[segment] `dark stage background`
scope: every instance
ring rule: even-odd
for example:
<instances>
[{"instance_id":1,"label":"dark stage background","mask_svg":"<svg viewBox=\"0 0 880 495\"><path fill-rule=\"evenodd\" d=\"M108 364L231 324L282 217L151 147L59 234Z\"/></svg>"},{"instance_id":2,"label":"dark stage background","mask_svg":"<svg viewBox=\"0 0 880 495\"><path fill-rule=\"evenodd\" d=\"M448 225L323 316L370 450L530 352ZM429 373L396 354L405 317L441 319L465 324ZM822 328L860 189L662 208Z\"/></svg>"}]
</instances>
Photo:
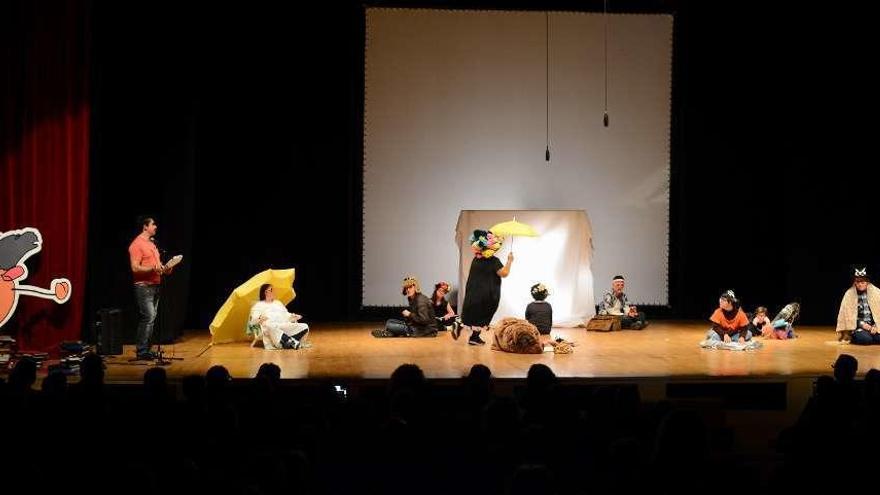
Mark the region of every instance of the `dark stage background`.
<instances>
[{"instance_id":1,"label":"dark stage background","mask_svg":"<svg viewBox=\"0 0 880 495\"><path fill-rule=\"evenodd\" d=\"M170 254L183 253L186 261L169 281L163 300L166 340L184 328L205 328L231 289L265 267L296 267L298 298L291 307L312 321L363 319L397 312L361 309L361 196L364 4L350 0L293 5L275 2L94 2L89 3L91 33L91 164L89 208L86 325L99 307L132 307L125 248L137 231L136 216L146 212L158 217L158 244ZM774 309L789 301L801 301L803 323L832 324L853 263L866 263L876 273L878 236L873 226L875 186L869 177L876 165L874 143L878 80L869 66L877 51L869 13L861 3L827 5L788 2L610 1L611 11L675 13L671 162L670 307L650 309L655 317L707 318L723 289L734 288L749 308L761 303ZM411 6L589 10L601 12L602 2L445 2L407 2ZM400 191L401 202L419 200L416 187Z\"/></svg>"}]
</instances>

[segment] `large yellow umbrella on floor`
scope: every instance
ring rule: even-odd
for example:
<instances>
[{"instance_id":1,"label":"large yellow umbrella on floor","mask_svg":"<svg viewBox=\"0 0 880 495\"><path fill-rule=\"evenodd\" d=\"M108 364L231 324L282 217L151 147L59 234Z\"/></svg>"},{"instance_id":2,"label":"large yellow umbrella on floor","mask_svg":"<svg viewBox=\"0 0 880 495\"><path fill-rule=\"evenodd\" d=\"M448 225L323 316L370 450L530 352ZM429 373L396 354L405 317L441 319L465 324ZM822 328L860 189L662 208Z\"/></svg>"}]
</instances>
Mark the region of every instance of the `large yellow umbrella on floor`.
<instances>
[{"instance_id":1,"label":"large yellow umbrella on floor","mask_svg":"<svg viewBox=\"0 0 880 495\"><path fill-rule=\"evenodd\" d=\"M212 344L249 340L251 337L246 334L246 325L252 305L259 300L259 289L264 284L272 284L276 298L286 305L292 301L296 295L292 287L295 275L295 269L269 269L255 275L243 284L233 290L210 324L210 332L212 336Z\"/></svg>"},{"instance_id":2,"label":"large yellow umbrella on floor","mask_svg":"<svg viewBox=\"0 0 880 495\"><path fill-rule=\"evenodd\" d=\"M493 234L505 237L511 237L511 251L513 246L512 241L514 236L536 237L540 235L530 225L517 221L515 216L513 220L499 223L491 227L490 230Z\"/></svg>"}]
</instances>

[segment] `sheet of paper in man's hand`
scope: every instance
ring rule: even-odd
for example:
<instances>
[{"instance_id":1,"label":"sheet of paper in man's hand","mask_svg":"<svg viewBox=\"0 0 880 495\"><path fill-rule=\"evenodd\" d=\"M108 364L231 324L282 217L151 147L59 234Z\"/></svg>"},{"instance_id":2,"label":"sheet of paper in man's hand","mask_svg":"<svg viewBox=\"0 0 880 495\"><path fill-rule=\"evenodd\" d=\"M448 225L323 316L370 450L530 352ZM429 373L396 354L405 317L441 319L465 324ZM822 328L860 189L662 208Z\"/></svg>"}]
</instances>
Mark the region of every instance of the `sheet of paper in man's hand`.
<instances>
[{"instance_id":1,"label":"sheet of paper in man's hand","mask_svg":"<svg viewBox=\"0 0 880 495\"><path fill-rule=\"evenodd\" d=\"M173 257L165 264L165 268L168 269L172 268L178 264L182 261L183 257L182 255L177 255Z\"/></svg>"}]
</instances>

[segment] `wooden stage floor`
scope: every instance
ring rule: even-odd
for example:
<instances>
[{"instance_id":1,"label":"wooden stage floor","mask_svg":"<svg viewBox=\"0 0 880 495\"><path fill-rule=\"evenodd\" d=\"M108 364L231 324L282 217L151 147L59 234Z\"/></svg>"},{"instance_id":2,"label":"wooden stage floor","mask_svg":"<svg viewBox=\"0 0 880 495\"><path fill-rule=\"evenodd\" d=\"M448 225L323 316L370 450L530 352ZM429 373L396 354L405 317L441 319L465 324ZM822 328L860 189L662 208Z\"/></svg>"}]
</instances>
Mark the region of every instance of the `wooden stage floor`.
<instances>
[{"instance_id":1,"label":"wooden stage floor","mask_svg":"<svg viewBox=\"0 0 880 495\"><path fill-rule=\"evenodd\" d=\"M490 346L468 346L466 331L457 342L445 331L436 338L410 339L376 339L369 334L380 323L334 324L315 324L310 336L311 348L299 350L268 351L261 348L251 348L247 342L209 346L210 336L207 330L189 332L176 344L164 346L169 355L185 358L166 367L170 379L175 380L190 374L202 374L213 365L224 365L235 378L252 378L262 363L273 362L281 367L283 379L384 379L401 363L415 363L421 367L428 378L459 378L475 363L486 364L496 378L523 378L532 364L545 363L560 377L592 380L673 379L704 379L710 377L729 377L738 379L805 378L832 373L831 365L840 353L853 354L859 361L859 374L880 366L880 347L839 345L831 327L798 327L800 338L790 341L765 341L762 349L750 352L706 350L698 346L708 328L705 322L654 322L646 330L609 333L587 332L583 329L554 328L553 334L578 343L573 354L519 355L493 351ZM107 381L116 383L140 381L145 370L152 363L128 361L133 357L133 346L125 346L125 355L107 358Z\"/></svg>"}]
</instances>

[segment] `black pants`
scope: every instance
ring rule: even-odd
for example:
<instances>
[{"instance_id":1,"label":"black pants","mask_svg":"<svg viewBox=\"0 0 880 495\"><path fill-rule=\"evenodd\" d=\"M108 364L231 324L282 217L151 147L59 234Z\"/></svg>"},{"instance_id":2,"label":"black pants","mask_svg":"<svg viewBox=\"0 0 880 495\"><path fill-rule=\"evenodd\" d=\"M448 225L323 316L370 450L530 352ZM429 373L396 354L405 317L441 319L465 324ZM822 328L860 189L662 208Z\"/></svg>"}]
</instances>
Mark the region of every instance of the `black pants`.
<instances>
[{"instance_id":1,"label":"black pants","mask_svg":"<svg viewBox=\"0 0 880 495\"><path fill-rule=\"evenodd\" d=\"M640 325L640 327L645 327L646 317L644 312L639 312L636 317L632 317L626 316L622 317L621 322L621 327L625 329L631 328L637 321Z\"/></svg>"}]
</instances>

